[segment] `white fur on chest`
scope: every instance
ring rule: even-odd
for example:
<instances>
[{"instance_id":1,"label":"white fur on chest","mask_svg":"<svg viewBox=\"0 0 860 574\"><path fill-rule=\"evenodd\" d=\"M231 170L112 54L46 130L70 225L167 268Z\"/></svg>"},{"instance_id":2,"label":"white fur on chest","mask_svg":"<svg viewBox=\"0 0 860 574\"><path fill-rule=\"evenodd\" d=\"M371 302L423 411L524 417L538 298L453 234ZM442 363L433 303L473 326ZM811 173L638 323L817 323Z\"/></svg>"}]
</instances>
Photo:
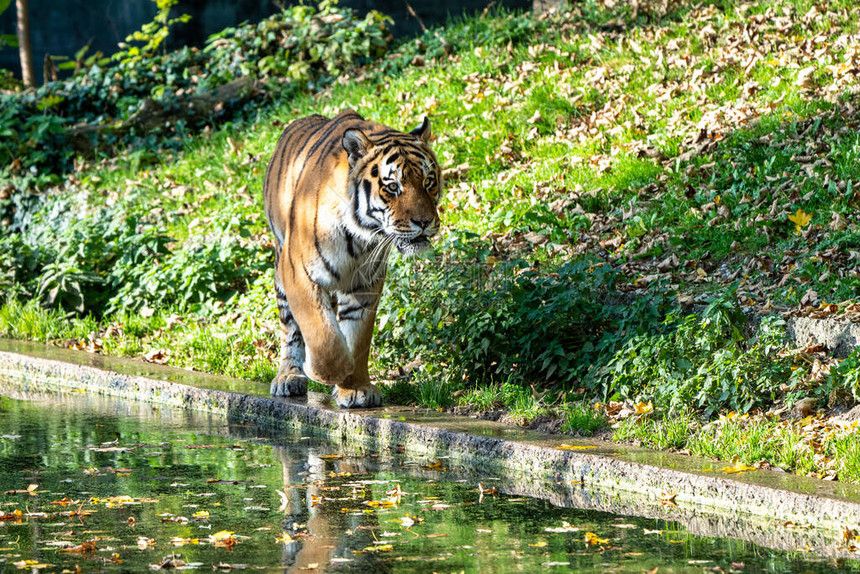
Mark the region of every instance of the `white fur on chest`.
<instances>
[{"instance_id":1,"label":"white fur on chest","mask_svg":"<svg viewBox=\"0 0 860 574\"><path fill-rule=\"evenodd\" d=\"M354 237L351 246L337 213L333 210L320 210L318 215L316 241L314 246L315 252L309 272L313 281L329 292L348 292L359 287L368 287L377 283L384 274L390 248L381 248L367 247L363 239Z\"/></svg>"}]
</instances>

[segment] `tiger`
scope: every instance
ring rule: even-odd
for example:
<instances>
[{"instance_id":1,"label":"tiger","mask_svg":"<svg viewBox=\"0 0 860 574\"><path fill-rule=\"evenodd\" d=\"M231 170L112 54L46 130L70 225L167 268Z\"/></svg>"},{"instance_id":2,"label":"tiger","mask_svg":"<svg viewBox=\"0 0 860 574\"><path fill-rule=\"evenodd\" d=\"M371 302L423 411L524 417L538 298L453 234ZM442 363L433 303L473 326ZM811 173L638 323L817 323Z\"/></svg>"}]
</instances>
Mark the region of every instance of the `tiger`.
<instances>
[{"instance_id":1,"label":"tiger","mask_svg":"<svg viewBox=\"0 0 860 574\"><path fill-rule=\"evenodd\" d=\"M432 134L428 117L408 134L365 119L349 109L330 119L316 114L292 121L283 131L267 167L263 189L265 216L275 240L275 289L280 327L280 366L270 385L271 396L305 396L309 379L332 386L334 401L341 407L374 407L382 404L382 392L369 380L368 363L372 333L392 245L406 257L428 252L441 224L438 210L443 184L439 163L429 144Z\"/></svg>"}]
</instances>

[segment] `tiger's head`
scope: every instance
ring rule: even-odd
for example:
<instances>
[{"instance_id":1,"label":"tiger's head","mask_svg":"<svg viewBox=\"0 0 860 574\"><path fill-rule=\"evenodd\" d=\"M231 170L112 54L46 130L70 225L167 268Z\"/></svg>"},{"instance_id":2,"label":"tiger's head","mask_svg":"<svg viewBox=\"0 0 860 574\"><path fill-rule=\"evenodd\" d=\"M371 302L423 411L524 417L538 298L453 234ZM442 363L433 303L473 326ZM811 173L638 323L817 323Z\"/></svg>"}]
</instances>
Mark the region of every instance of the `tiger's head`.
<instances>
[{"instance_id":1,"label":"tiger's head","mask_svg":"<svg viewBox=\"0 0 860 574\"><path fill-rule=\"evenodd\" d=\"M438 232L440 222L437 207L442 191L441 171L436 158L429 146L431 132L429 120L425 117L421 126L408 133L386 131L371 138L358 129L346 129L343 138L343 146L347 153L349 165L349 182L348 187L355 227L362 235L375 243L380 234L395 245L401 253L408 256L422 253L431 247L430 239Z\"/></svg>"}]
</instances>

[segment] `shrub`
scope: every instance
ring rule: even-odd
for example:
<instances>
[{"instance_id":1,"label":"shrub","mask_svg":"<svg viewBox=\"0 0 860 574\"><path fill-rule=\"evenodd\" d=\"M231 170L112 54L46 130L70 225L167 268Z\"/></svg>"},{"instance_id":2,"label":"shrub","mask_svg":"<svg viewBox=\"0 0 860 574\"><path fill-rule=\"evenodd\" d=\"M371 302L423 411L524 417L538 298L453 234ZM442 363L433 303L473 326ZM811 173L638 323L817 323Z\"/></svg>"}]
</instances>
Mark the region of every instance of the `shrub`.
<instances>
[{"instance_id":1,"label":"shrub","mask_svg":"<svg viewBox=\"0 0 860 574\"><path fill-rule=\"evenodd\" d=\"M59 180L57 176L71 169L75 155L95 149L108 152L131 148L181 148L187 131L202 128L204 124L228 120L247 103L239 99L222 102L209 117L163 122L156 127L124 123L155 100L166 109L180 105L190 94L206 94L231 81L246 77L269 84L277 97L326 85L344 71L378 57L385 52L390 36L387 27L390 19L373 10L361 19L351 9L337 7L335 2L324 0L317 6L295 5L257 24L229 28L211 37L203 50L186 47L162 54L157 49L177 19L169 19L170 0L158 0L159 10L156 20L128 38L144 45L123 47L112 59L96 53L84 59L82 49L73 77L24 92L0 93L0 155L8 159L0 169L0 180L11 181L18 190L44 187ZM0 216L13 210L12 198L0 199ZM72 131L71 127L90 126Z\"/></svg>"},{"instance_id":2,"label":"shrub","mask_svg":"<svg viewBox=\"0 0 860 574\"><path fill-rule=\"evenodd\" d=\"M768 317L763 320L757 337L748 343L741 334L746 320L736 300L734 290L729 291L714 299L700 315L669 315L659 330L634 336L625 342L604 368L594 374L591 385L603 387L605 395L634 398L638 400L651 399L674 410L689 404L704 411L706 418L725 408L743 413L772 401L779 392L779 384L788 380L791 373L791 360L776 357L776 351L784 345L784 323L780 318Z\"/></svg>"},{"instance_id":3,"label":"shrub","mask_svg":"<svg viewBox=\"0 0 860 574\"><path fill-rule=\"evenodd\" d=\"M378 347L385 349L379 358L391 365L419 356L430 362L446 366L443 376L460 387L464 381L477 386L500 384L520 385L541 381L552 381L568 386L581 372L582 359L595 351L591 341L597 340L608 321L598 296L613 279L605 266L592 266L587 262L565 263L554 273L542 274L525 260L501 263L482 273L476 259L484 256L473 236L455 234L443 250L446 254L443 264L401 262L391 270L392 279L381 303L377 332Z\"/></svg>"},{"instance_id":4,"label":"shrub","mask_svg":"<svg viewBox=\"0 0 860 574\"><path fill-rule=\"evenodd\" d=\"M77 314L92 313L98 316L123 310L136 311L145 305L187 310L224 301L247 289L247 285L269 268L271 253L250 239L252 222L236 208L220 212L216 218L199 224L191 238L178 245L160 224L148 222L133 196L113 207L85 208L72 197L52 197L34 214L26 231L0 238L0 284L8 287L8 293L34 298L51 308L60 308Z\"/></svg>"}]
</instances>

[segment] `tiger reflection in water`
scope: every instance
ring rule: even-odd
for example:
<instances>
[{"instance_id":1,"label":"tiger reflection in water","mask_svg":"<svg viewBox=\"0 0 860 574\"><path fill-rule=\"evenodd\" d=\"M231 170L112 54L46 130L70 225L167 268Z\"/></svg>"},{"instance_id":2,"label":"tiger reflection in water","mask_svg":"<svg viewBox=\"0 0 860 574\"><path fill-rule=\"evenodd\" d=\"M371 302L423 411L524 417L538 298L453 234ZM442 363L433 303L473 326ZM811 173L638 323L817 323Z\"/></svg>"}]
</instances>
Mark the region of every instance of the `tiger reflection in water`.
<instances>
[{"instance_id":1,"label":"tiger reflection in water","mask_svg":"<svg viewBox=\"0 0 860 574\"><path fill-rule=\"evenodd\" d=\"M336 491L326 484L331 478L328 473L349 473L360 476L375 468L375 463L358 459L326 461L311 447L305 456L297 457L289 447L275 446L274 450L283 470L283 492L286 496L282 529L293 539L283 545L282 565L290 572L356 572L383 573L393 571L384 558L373 552L352 553L374 545L374 530L385 531L376 514L355 514L342 512L342 508L368 508L361 503L368 499L346 500L333 500L350 496L352 489L345 486Z\"/></svg>"}]
</instances>

